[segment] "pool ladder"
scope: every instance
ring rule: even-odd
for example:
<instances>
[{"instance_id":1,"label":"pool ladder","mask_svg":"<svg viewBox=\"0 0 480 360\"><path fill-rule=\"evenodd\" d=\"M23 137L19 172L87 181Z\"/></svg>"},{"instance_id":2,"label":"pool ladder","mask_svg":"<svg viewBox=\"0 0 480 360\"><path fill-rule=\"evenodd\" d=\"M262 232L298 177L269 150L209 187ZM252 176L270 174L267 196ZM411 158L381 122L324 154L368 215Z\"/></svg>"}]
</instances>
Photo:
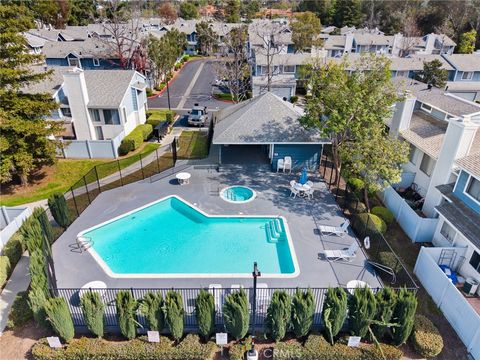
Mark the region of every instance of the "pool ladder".
<instances>
[{"instance_id":1,"label":"pool ladder","mask_svg":"<svg viewBox=\"0 0 480 360\"><path fill-rule=\"evenodd\" d=\"M282 228L281 224L279 219L273 219L275 220L270 220L266 225L266 229L268 242L273 243L277 243L281 240Z\"/></svg>"},{"instance_id":2,"label":"pool ladder","mask_svg":"<svg viewBox=\"0 0 480 360\"><path fill-rule=\"evenodd\" d=\"M89 237L81 236L77 237L77 238L75 243L69 245L70 249L71 252L75 252L80 253L86 251L93 246L93 240Z\"/></svg>"}]
</instances>

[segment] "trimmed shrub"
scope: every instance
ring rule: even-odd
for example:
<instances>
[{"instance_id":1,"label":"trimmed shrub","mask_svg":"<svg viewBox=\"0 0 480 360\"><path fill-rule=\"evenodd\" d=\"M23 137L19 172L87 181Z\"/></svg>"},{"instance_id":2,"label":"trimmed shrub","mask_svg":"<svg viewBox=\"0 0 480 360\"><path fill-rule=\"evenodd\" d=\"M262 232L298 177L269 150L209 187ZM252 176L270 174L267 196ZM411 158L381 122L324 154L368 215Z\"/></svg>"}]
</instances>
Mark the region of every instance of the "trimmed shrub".
<instances>
[{"instance_id":1,"label":"trimmed shrub","mask_svg":"<svg viewBox=\"0 0 480 360\"><path fill-rule=\"evenodd\" d=\"M202 289L199 293L195 301L195 312L199 330L199 334L205 339L208 339L215 330L215 310L214 295Z\"/></svg>"},{"instance_id":2,"label":"trimmed shrub","mask_svg":"<svg viewBox=\"0 0 480 360\"><path fill-rule=\"evenodd\" d=\"M348 302L349 316L349 323L351 334L354 336L366 337L370 325L376 314L376 299L371 289L367 287L356 288L353 295L350 298Z\"/></svg>"},{"instance_id":3,"label":"trimmed shrub","mask_svg":"<svg viewBox=\"0 0 480 360\"><path fill-rule=\"evenodd\" d=\"M358 220L354 222L358 225L356 226L361 226L361 230L362 232L366 230L372 232L378 232L382 234L386 232L387 226L383 220L377 216L373 214L369 213L363 213L356 215L357 219Z\"/></svg>"},{"instance_id":4,"label":"trimmed shrub","mask_svg":"<svg viewBox=\"0 0 480 360\"><path fill-rule=\"evenodd\" d=\"M33 317L37 325L43 326L44 327L48 327L48 323L46 319L46 313L44 307L47 301L48 297L44 290L41 286L35 285L32 281L30 290L28 294L28 302L30 307L32 311Z\"/></svg>"},{"instance_id":5,"label":"trimmed shrub","mask_svg":"<svg viewBox=\"0 0 480 360\"><path fill-rule=\"evenodd\" d=\"M153 92L151 88L146 88L146 93L147 97L153 96Z\"/></svg>"},{"instance_id":6,"label":"trimmed shrub","mask_svg":"<svg viewBox=\"0 0 480 360\"><path fill-rule=\"evenodd\" d=\"M29 272L30 272L32 286L38 286L44 290L45 294L48 294L48 285L47 276L45 270L45 258L40 250L35 250L37 251L32 252L30 256Z\"/></svg>"},{"instance_id":7,"label":"trimmed shrub","mask_svg":"<svg viewBox=\"0 0 480 360\"><path fill-rule=\"evenodd\" d=\"M272 296L270 304L267 310L266 324L266 328L267 332L274 341L279 342L284 338L290 322L292 302L290 295L285 291L279 290L275 290Z\"/></svg>"},{"instance_id":8,"label":"trimmed shrub","mask_svg":"<svg viewBox=\"0 0 480 360\"><path fill-rule=\"evenodd\" d=\"M442 337L440 333L433 323L429 319L422 315L416 315L415 318L414 329L412 335L412 340L415 350L420 356L428 358L434 358L440 354L444 346Z\"/></svg>"},{"instance_id":9,"label":"trimmed shrub","mask_svg":"<svg viewBox=\"0 0 480 360\"><path fill-rule=\"evenodd\" d=\"M290 102L293 104L297 102L298 100L298 96L295 95L290 97Z\"/></svg>"},{"instance_id":10,"label":"trimmed shrub","mask_svg":"<svg viewBox=\"0 0 480 360\"><path fill-rule=\"evenodd\" d=\"M161 123L165 121L164 120L156 119L150 119L146 121L146 124L148 124L152 126L152 128L156 127L157 126Z\"/></svg>"},{"instance_id":11,"label":"trimmed shrub","mask_svg":"<svg viewBox=\"0 0 480 360\"><path fill-rule=\"evenodd\" d=\"M315 302L311 288L304 291L297 289L292 299L292 311L291 320L294 332L296 337L299 338L306 336L310 330L313 323L314 314L315 310Z\"/></svg>"},{"instance_id":12,"label":"trimmed shrub","mask_svg":"<svg viewBox=\"0 0 480 360\"><path fill-rule=\"evenodd\" d=\"M174 120L174 113L172 112L167 112L166 115L166 121L170 123L168 124L173 124Z\"/></svg>"},{"instance_id":13,"label":"trimmed shrub","mask_svg":"<svg viewBox=\"0 0 480 360\"><path fill-rule=\"evenodd\" d=\"M182 57L181 61L184 62L188 61L190 59L190 55L186 54Z\"/></svg>"},{"instance_id":14,"label":"trimmed shrub","mask_svg":"<svg viewBox=\"0 0 480 360\"><path fill-rule=\"evenodd\" d=\"M375 296L377 304L375 319L376 321L384 323L390 323L392 318L393 312L395 308L396 302L396 294L394 290L390 288L386 287L381 289L377 292ZM389 327L384 325L376 324L372 324L372 330L375 335L378 339L382 339L385 335L386 332Z\"/></svg>"},{"instance_id":15,"label":"trimmed shrub","mask_svg":"<svg viewBox=\"0 0 480 360\"><path fill-rule=\"evenodd\" d=\"M322 318L324 323L325 331L325 335L329 342L333 345L334 341L334 337L338 334L342 327L344 322L347 315L347 295L343 288L328 288L323 306L322 314Z\"/></svg>"},{"instance_id":16,"label":"trimmed shrub","mask_svg":"<svg viewBox=\"0 0 480 360\"><path fill-rule=\"evenodd\" d=\"M163 309L164 307L164 302L162 294L159 292L152 292L150 291L145 294L144 298L140 301L139 305L139 309L141 313L145 316L148 324L149 329L153 331L162 331L165 326L165 318Z\"/></svg>"},{"instance_id":17,"label":"trimmed shrub","mask_svg":"<svg viewBox=\"0 0 480 360\"><path fill-rule=\"evenodd\" d=\"M37 250L41 250L42 246L43 234L41 226L38 220L33 216L28 217L30 218L25 219L20 228L21 234L22 234L25 245L28 250L30 255Z\"/></svg>"},{"instance_id":18,"label":"trimmed shrub","mask_svg":"<svg viewBox=\"0 0 480 360\"><path fill-rule=\"evenodd\" d=\"M151 124L149 124L145 123L138 126L137 127L142 134L143 138L144 141L148 140L151 136L153 132L153 128Z\"/></svg>"},{"instance_id":19,"label":"trimmed shrub","mask_svg":"<svg viewBox=\"0 0 480 360\"><path fill-rule=\"evenodd\" d=\"M217 346L213 342L209 342L205 344L202 344L198 335L194 334L188 334L180 343L175 349L176 358L179 359L193 360L202 359L212 359L214 354L217 350Z\"/></svg>"},{"instance_id":20,"label":"trimmed shrub","mask_svg":"<svg viewBox=\"0 0 480 360\"><path fill-rule=\"evenodd\" d=\"M348 208L355 211L357 213L362 213L367 211L366 205L362 202L357 200L353 200L348 203Z\"/></svg>"},{"instance_id":21,"label":"trimmed shrub","mask_svg":"<svg viewBox=\"0 0 480 360\"><path fill-rule=\"evenodd\" d=\"M303 346L299 343L295 341L289 342L283 342L276 344L273 350L273 358L283 360L292 360L307 359L307 352ZM318 357L314 359L321 359Z\"/></svg>"},{"instance_id":22,"label":"trimmed shrub","mask_svg":"<svg viewBox=\"0 0 480 360\"><path fill-rule=\"evenodd\" d=\"M116 295L116 306L118 323L120 328L121 334L126 338L130 340L136 337L136 328L138 324L135 318L135 313L138 307L138 304L129 290L119 290Z\"/></svg>"},{"instance_id":23,"label":"trimmed shrub","mask_svg":"<svg viewBox=\"0 0 480 360\"><path fill-rule=\"evenodd\" d=\"M166 83L160 83L160 84L154 87L154 88L156 91L160 91L164 88L166 87Z\"/></svg>"},{"instance_id":24,"label":"trimmed shrub","mask_svg":"<svg viewBox=\"0 0 480 360\"><path fill-rule=\"evenodd\" d=\"M61 298L50 298L45 304L45 309L47 316L47 318L56 334L65 341L69 342L74 336L74 328L73 323L69 309L65 299Z\"/></svg>"},{"instance_id":25,"label":"trimmed shrub","mask_svg":"<svg viewBox=\"0 0 480 360\"><path fill-rule=\"evenodd\" d=\"M97 292L89 291L82 294L80 300L81 306L86 325L89 331L93 334L98 337L102 337L104 334L104 314L105 306L99 293Z\"/></svg>"},{"instance_id":26,"label":"trimmed shrub","mask_svg":"<svg viewBox=\"0 0 480 360\"><path fill-rule=\"evenodd\" d=\"M129 153L130 151L134 151L135 150L141 146L144 140L144 134L142 129L138 127L143 125L139 125L129 134L123 138L118 150L120 155L125 155Z\"/></svg>"},{"instance_id":27,"label":"trimmed shrub","mask_svg":"<svg viewBox=\"0 0 480 360\"><path fill-rule=\"evenodd\" d=\"M167 292L165 299L165 317L166 323L171 334L173 338L177 341L183 336L184 326L184 315L183 300L181 294L176 291L172 290Z\"/></svg>"},{"instance_id":28,"label":"trimmed shrub","mask_svg":"<svg viewBox=\"0 0 480 360\"><path fill-rule=\"evenodd\" d=\"M397 259L395 255L395 254L390 251L380 251L378 254L378 259L380 263L389 267L396 273L402 269L402 267L400 263Z\"/></svg>"},{"instance_id":29,"label":"trimmed shrub","mask_svg":"<svg viewBox=\"0 0 480 360\"><path fill-rule=\"evenodd\" d=\"M48 205L51 211L53 217L59 226L65 229L70 225L72 221L71 219L70 212L67 205L66 201L62 193L57 192L50 196L48 200Z\"/></svg>"},{"instance_id":30,"label":"trimmed shrub","mask_svg":"<svg viewBox=\"0 0 480 360\"><path fill-rule=\"evenodd\" d=\"M385 207L381 206L376 206L371 209L371 214L373 214L379 217L388 225L392 224L394 220L394 216L390 210Z\"/></svg>"},{"instance_id":31,"label":"trimmed shrub","mask_svg":"<svg viewBox=\"0 0 480 360\"><path fill-rule=\"evenodd\" d=\"M183 63L179 62L180 63L176 63L174 66L174 70L178 70L182 67Z\"/></svg>"},{"instance_id":32,"label":"trimmed shrub","mask_svg":"<svg viewBox=\"0 0 480 360\"><path fill-rule=\"evenodd\" d=\"M17 329L22 327L26 324L33 319L33 314L31 309L28 303L28 291L19 292L15 298L9 313L7 324L8 329Z\"/></svg>"},{"instance_id":33,"label":"trimmed shrub","mask_svg":"<svg viewBox=\"0 0 480 360\"><path fill-rule=\"evenodd\" d=\"M248 299L245 290L242 288L238 291L233 292L225 297L225 302L223 305L223 313L225 326L228 333L229 333L237 340L244 338L248 331L249 325L249 318L250 316L248 308Z\"/></svg>"},{"instance_id":34,"label":"trimmed shrub","mask_svg":"<svg viewBox=\"0 0 480 360\"><path fill-rule=\"evenodd\" d=\"M359 192L363 190L365 186L365 184L363 180L359 178L354 178L352 177L347 180L348 185L356 192Z\"/></svg>"},{"instance_id":35,"label":"trimmed shrub","mask_svg":"<svg viewBox=\"0 0 480 360\"><path fill-rule=\"evenodd\" d=\"M3 254L9 258L10 264L13 269L20 259L25 249L24 246L24 242L23 237L20 231L17 231L10 239L4 247L3 250Z\"/></svg>"},{"instance_id":36,"label":"trimmed shrub","mask_svg":"<svg viewBox=\"0 0 480 360\"><path fill-rule=\"evenodd\" d=\"M11 267L9 258L6 256L0 256L0 289L5 284L7 280L10 275Z\"/></svg>"},{"instance_id":37,"label":"trimmed shrub","mask_svg":"<svg viewBox=\"0 0 480 360\"><path fill-rule=\"evenodd\" d=\"M245 353L251 349L252 347L252 338L253 337L249 336L247 338L242 341L240 341L233 345L229 348L229 359L232 360L244 360L245 358Z\"/></svg>"},{"instance_id":38,"label":"trimmed shrub","mask_svg":"<svg viewBox=\"0 0 480 360\"><path fill-rule=\"evenodd\" d=\"M392 317L393 323L398 325L392 328L393 343L398 346L406 342L412 331L414 323L416 308L417 310L417 300L416 295L412 292L402 288L398 294L395 309Z\"/></svg>"},{"instance_id":39,"label":"trimmed shrub","mask_svg":"<svg viewBox=\"0 0 480 360\"><path fill-rule=\"evenodd\" d=\"M33 212L33 216L37 219L41 226L44 235L47 239L50 244L52 244L54 240L54 235L52 227L47 215L44 209L40 207L36 207Z\"/></svg>"}]
</instances>

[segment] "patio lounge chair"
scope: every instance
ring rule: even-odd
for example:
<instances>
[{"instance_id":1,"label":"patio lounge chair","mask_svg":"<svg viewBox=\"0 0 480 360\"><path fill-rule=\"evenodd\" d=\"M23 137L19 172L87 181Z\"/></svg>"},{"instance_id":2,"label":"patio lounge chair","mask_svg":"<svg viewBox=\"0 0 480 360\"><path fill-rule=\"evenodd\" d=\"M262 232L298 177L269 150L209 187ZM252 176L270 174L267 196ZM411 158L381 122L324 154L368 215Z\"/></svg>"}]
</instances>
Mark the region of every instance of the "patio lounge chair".
<instances>
[{"instance_id":1,"label":"patio lounge chair","mask_svg":"<svg viewBox=\"0 0 480 360\"><path fill-rule=\"evenodd\" d=\"M292 167L292 158L290 156L286 156L285 158L284 156L284 172L289 171L289 173L291 173Z\"/></svg>"},{"instance_id":2,"label":"patio lounge chair","mask_svg":"<svg viewBox=\"0 0 480 360\"><path fill-rule=\"evenodd\" d=\"M277 174L280 170L283 171L284 171L284 160L282 159L278 159L277 162L277 166L276 170Z\"/></svg>"},{"instance_id":3,"label":"patio lounge chair","mask_svg":"<svg viewBox=\"0 0 480 360\"><path fill-rule=\"evenodd\" d=\"M337 227L325 225L320 225L319 228L321 235L334 235L343 236L347 231L349 224L350 224L348 219L339 227Z\"/></svg>"},{"instance_id":4,"label":"patio lounge chair","mask_svg":"<svg viewBox=\"0 0 480 360\"><path fill-rule=\"evenodd\" d=\"M346 249L338 250L324 250L323 254L325 258L329 261L335 261L342 260L351 261L356 255L357 250L358 252L359 246L356 240Z\"/></svg>"}]
</instances>

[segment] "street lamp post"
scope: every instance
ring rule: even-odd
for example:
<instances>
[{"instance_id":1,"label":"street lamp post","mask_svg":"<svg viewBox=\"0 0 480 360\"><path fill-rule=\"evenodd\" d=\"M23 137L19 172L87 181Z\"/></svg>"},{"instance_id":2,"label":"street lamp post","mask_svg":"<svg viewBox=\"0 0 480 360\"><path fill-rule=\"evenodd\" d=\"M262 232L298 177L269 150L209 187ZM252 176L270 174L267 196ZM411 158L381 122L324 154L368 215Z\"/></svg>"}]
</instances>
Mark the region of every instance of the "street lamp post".
<instances>
[{"instance_id":1,"label":"street lamp post","mask_svg":"<svg viewBox=\"0 0 480 360\"><path fill-rule=\"evenodd\" d=\"M257 266L257 262L254 262L254 266L252 274L253 278L253 322L252 327L253 333L255 332L256 318L256 301L257 281L257 277L261 277L261 273L258 269Z\"/></svg>"},{"instance_id":2,"label":"street lamp post","mask_svg":"<svg viewBox=\"0 0 480 360\"><path fill-rule=\"evenodd\" d=\"M169 86L169 79L167 75L166 87L167 91L168 108L170 111L171 109L170 99Z\"/></svg>"}]
</instances>

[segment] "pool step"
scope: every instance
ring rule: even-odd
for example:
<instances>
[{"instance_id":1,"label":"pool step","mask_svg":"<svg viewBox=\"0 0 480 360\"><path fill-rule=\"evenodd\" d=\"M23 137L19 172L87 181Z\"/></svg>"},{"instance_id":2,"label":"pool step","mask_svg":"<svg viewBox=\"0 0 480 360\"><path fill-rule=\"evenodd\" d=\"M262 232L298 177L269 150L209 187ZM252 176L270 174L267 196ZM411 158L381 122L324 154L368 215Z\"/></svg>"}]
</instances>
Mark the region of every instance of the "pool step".
<instances>
[{"instance_id":1,"label":"pool step","mask_svg":"<svg viewBox=\"0 0 480 360\"><path fill-rule=\"evenodd\" d=\"M282 240L282 227L279 219L273 219L275 220L271 220L266 224L265 228L266 228L268 242L272 243L276 243L281 240Z\"/></svg>"}]
</instances>

